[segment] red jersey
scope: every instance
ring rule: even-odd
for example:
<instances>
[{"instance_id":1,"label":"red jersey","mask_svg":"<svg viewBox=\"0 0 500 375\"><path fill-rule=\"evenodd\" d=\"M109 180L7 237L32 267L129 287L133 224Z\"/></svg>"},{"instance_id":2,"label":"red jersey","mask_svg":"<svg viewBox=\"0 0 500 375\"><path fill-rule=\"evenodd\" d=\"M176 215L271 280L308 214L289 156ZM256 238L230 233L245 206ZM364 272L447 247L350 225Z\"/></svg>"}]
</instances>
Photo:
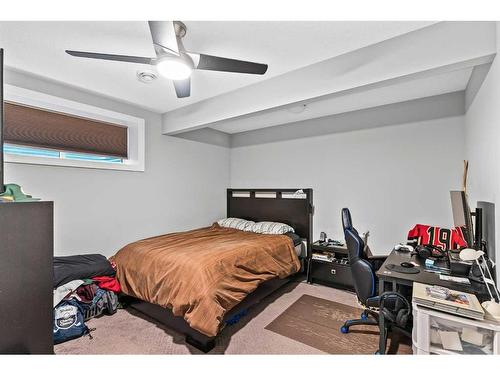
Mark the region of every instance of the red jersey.
<instances>
[{"instance_id":1,"label":"red jersey","mask_svg":"<svg viewBox=\"0 0 500 375\"><path fill-rule=\"evenodd\" d=\"M408 241L416 242L417 245L432 245L446 250L463 248L468 246L463 234L462 228L458 227L454 229L448 229L419 224L418 224L408 232Z\"/></svg>"}]
</instances>

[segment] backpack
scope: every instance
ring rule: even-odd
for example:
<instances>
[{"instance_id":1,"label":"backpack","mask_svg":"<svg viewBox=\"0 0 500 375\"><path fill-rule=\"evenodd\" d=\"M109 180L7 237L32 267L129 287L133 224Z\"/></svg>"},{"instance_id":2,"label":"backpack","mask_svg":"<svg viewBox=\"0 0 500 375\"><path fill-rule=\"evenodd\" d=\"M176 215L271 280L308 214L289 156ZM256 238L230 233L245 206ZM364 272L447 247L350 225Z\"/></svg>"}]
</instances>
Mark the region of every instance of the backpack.
<instances>
[{"instance_id":1,"label":"backpack","mask_svg":"<svg viewBox=\"0 0 500 375\"><path fill-rule=\"evenodd\" d=\"M86 321L99 316L103 314L112 315L116 312L119 304L117 295L111 291L106 291L99 288L94 299L91 304L87 305L82 304L80 305L83 309L84 322Z\"/></svg>"},{"instance_id":2,"label":"backpack","mask_svg":"<svg viewBox=\"0 0 500 375\"><path fill-rule=\"evenodd\" d=\"M82 336L90 332L88 327L85 325L83 311L78 302L73 299L64 301L57 306L54 310L54 316L53 335L54 343L57 344Z\"/></svg>"}]
</instances>

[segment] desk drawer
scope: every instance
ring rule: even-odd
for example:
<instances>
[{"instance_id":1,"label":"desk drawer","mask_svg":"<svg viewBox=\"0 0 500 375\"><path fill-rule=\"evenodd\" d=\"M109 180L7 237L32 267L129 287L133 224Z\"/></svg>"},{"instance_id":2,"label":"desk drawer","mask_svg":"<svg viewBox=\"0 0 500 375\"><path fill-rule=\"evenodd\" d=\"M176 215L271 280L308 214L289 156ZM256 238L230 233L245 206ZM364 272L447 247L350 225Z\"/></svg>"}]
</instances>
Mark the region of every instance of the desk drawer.
<instances>
[{"instance_id":1,"label":"desk drawer","mask_svg":"<svg viewBox=\"0 0 500 375\"><path fill-rule=\"evenodd\" d=\"M330 284L334 284L339 285L345 287L352 288L353 286L351 271L349 265L345 265L341 264L324 262L318 261L314 261L312 268L312 273L311 273L313 280L321 281Z\"/></svg>"}]
</instances>

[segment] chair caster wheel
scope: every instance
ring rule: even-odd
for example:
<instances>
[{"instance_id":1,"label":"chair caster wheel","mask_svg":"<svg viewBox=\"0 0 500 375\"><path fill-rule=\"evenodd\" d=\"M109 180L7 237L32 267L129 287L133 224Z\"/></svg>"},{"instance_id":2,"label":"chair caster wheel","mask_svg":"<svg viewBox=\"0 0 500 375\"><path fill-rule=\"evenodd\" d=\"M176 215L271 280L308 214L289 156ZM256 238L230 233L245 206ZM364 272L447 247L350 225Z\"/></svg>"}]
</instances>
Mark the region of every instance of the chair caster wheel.
<instances>
[{"instance_id":1,"label":"chair caster wheel","mask_svg":"<svg viewBox=\"0 0 500 375\"><path fill-rule=\"evenodd\" d=\"M346 334L349 332L349 327L347 326L342 326L340 329L341 333Z\"/></svg>"},{"instance_id":2,"label":"chair caster wheel","mask_svg":"<svg viewBox=\"0 0 500 375\"><path fill-rule=\"evenodd\" d=\"M368 318L368 313L367 315L364 311L361 315L361 320L366 321Z\"/></svg>"}]
</instances>

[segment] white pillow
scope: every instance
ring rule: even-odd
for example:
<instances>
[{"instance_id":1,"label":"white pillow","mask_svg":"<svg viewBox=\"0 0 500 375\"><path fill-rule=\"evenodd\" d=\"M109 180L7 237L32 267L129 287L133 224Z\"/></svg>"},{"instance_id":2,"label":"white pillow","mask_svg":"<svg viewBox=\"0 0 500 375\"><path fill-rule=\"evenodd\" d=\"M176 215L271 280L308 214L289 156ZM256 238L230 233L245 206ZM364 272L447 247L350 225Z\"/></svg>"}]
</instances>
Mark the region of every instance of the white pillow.
<instances>
[{"instance_id":1,"label":"white pillow","mask_svg":"<svg viewBox=\"0 0 500 375\"><path fill-rule=\"evenodd\" d=\"M294 229L290 226L286 224L277 222L258 222L253 224L249 230L256 233L269 234L283 234L291 232L294 233Z\"/></svg>"},{"instance_id":2,"label":"white pillow","mask_svg":"<svg viewBox=\"0 0 500 375\"><path fill-rule=\"evenodd\" d=\"M251 227L256 222L245 220L246 219L234 218L224 218L226 219L222 219L217 222L221 227L231 228L240 230L245 231L249 231Z\"/></svg>"}]
</instances>

